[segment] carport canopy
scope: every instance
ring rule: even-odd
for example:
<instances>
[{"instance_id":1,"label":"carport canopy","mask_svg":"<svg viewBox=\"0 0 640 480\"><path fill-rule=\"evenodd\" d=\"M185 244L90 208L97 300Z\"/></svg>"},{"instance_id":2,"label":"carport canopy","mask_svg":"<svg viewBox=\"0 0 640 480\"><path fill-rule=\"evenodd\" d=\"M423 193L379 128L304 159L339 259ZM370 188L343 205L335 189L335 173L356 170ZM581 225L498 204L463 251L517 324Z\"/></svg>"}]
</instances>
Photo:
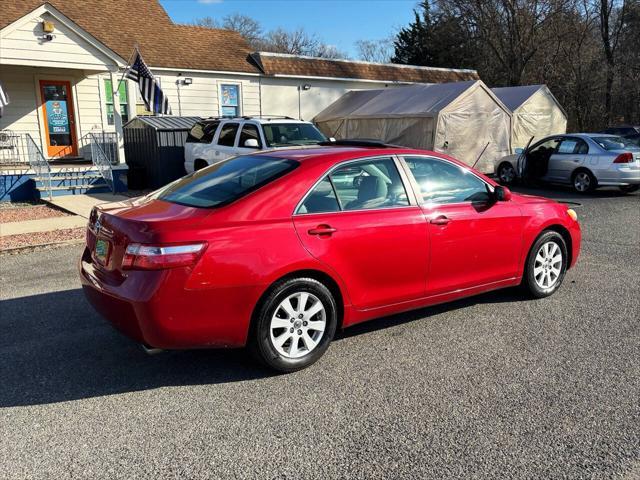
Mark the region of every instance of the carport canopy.
<instances>
[{"instance_id":1,"label":"carport canopy","mask_svg":"<svg viewBox=\"0 0 640 480\"><path fill-rule=\"evenodd\" d=\"M448 154L470 165L474 164L487 145L478 165L479 170L492 173L494 161L510 153L511 114L482 81L468 81L436 84L420 84L375 90L352 91L347 93L316 116L313 120L327 136L339 138L370 138L408 147L431 150Z\"/></svg>"},{"instance_id":2,"label":"carport canopy","mask_svg":"<svg viewBox=\"0 0 640 480\"><path fill-rule=\"evenodd\" d=\"M513 149L520 147L524 148L533 136L532 143L546 136L566 133L567 115L564 109L546 85L526 85L528 86L505 87L492 89L493 93L507 106L512 113L512 127L511 144Z\"/></svg>"}]
</instances>

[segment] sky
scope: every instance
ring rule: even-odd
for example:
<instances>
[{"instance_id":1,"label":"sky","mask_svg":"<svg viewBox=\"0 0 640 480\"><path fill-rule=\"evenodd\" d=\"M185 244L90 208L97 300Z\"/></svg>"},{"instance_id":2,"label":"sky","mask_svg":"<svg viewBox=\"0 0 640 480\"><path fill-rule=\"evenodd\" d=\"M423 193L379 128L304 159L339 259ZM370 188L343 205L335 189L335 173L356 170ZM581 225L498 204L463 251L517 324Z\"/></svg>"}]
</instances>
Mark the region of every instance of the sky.
<instances>
[{"instance_id":1,"label":"sky","mask_svg":"<svg viewBox=\"0 0 640 480\"><path fill-rule=\"evenodd\" d=\"M418 0L160 0L160 2L175 23L188 23L196 18L209 17L220 19L226 15L236 13L246 14L259 21L265 31L280 27L290 30L303 27L310 33L315 33L320 40L339 49L353 58L357 58L355 42L362 39L369 40L382 39L394 34L399 28L407 25L413 18L413 10Z\"/></svg>"}]
</instances>

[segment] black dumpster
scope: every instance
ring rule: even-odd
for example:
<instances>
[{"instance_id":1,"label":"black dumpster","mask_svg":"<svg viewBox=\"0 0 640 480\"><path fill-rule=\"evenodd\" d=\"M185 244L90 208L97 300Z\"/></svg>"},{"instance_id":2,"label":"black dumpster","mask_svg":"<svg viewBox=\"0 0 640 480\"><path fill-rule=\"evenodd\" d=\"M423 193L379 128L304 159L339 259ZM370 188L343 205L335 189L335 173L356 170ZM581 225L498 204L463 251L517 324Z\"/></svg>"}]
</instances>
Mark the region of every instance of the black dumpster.
<instances>
[{"instance_id":1,"label":"black dumpster","mask_svg":"<svg viewBox=\"0 0 640 480\"><path fill-rule=\"evenodd\" d=\"M129 168L128 179L128 185L130 189L143 189L148 188L155 189L185 175L184 162L184 144L188 133L191 128L201 117L189 117L167 116L158 117L148 116L138 116L124 125L123 131L126 162Z\"/></svg>"}]
</instances>

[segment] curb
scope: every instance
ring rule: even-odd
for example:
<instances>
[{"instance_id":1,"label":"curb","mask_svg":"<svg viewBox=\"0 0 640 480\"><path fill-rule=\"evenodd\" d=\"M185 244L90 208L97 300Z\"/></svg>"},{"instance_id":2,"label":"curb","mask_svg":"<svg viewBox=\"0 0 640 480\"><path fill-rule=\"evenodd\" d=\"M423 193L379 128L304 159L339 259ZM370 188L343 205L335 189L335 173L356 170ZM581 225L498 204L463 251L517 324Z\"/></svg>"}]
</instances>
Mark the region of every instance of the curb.
<instances>
[{"instance_id":1,"label":"curb","mask_svg":"<svg viewBox=\"0 0 640 480\"><path fill-rule=\"evenodd\" d=\"M5 249L0 250L0 256L10 255L24 253L43 248L52 247L50 248L81 244L85 242L84 238L81 239L65 240L66 241L45 243L16 247Z\"/></svg>"}]
</instances>

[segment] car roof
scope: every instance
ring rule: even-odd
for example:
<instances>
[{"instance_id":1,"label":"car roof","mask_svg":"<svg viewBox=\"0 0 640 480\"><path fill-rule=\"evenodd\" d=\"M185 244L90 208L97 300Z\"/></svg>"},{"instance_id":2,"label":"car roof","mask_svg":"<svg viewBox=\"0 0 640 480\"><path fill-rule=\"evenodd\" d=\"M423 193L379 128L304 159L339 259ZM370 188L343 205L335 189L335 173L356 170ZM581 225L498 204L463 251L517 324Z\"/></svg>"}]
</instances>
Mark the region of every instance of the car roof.
<instances>
[{"instance_id":1,"label":"car roof","mask_svg":"<svg viewBox=\"0 0 640 480\"><path fill-rule=\"evenodd\" d=\"M211 123L225 121L241 122L242 121L251 121L262 124L276 123L307 124L311 124L311 122L305 121L283 116L241 116L237 117L209 117L201 120L202 123Z\"/></svg>"},{"instance_id":2,"label":"car roof","mask_svg":"<svg viewBox=\"0 0 640 480\"><path fill-rule=\"evenodd\" d=\"M288 159L297 161L303 164L311 162L315 164L320 163L330 164L355 159L379 156L402 155L426 155L449 159L457 163L458 161L443 154L431 151L414 149L402 147L378 147L344 146L311 145L302 147L292 147L273 149L256 153L256 155L264 155Z\"/></svg>"}]
</instances>

